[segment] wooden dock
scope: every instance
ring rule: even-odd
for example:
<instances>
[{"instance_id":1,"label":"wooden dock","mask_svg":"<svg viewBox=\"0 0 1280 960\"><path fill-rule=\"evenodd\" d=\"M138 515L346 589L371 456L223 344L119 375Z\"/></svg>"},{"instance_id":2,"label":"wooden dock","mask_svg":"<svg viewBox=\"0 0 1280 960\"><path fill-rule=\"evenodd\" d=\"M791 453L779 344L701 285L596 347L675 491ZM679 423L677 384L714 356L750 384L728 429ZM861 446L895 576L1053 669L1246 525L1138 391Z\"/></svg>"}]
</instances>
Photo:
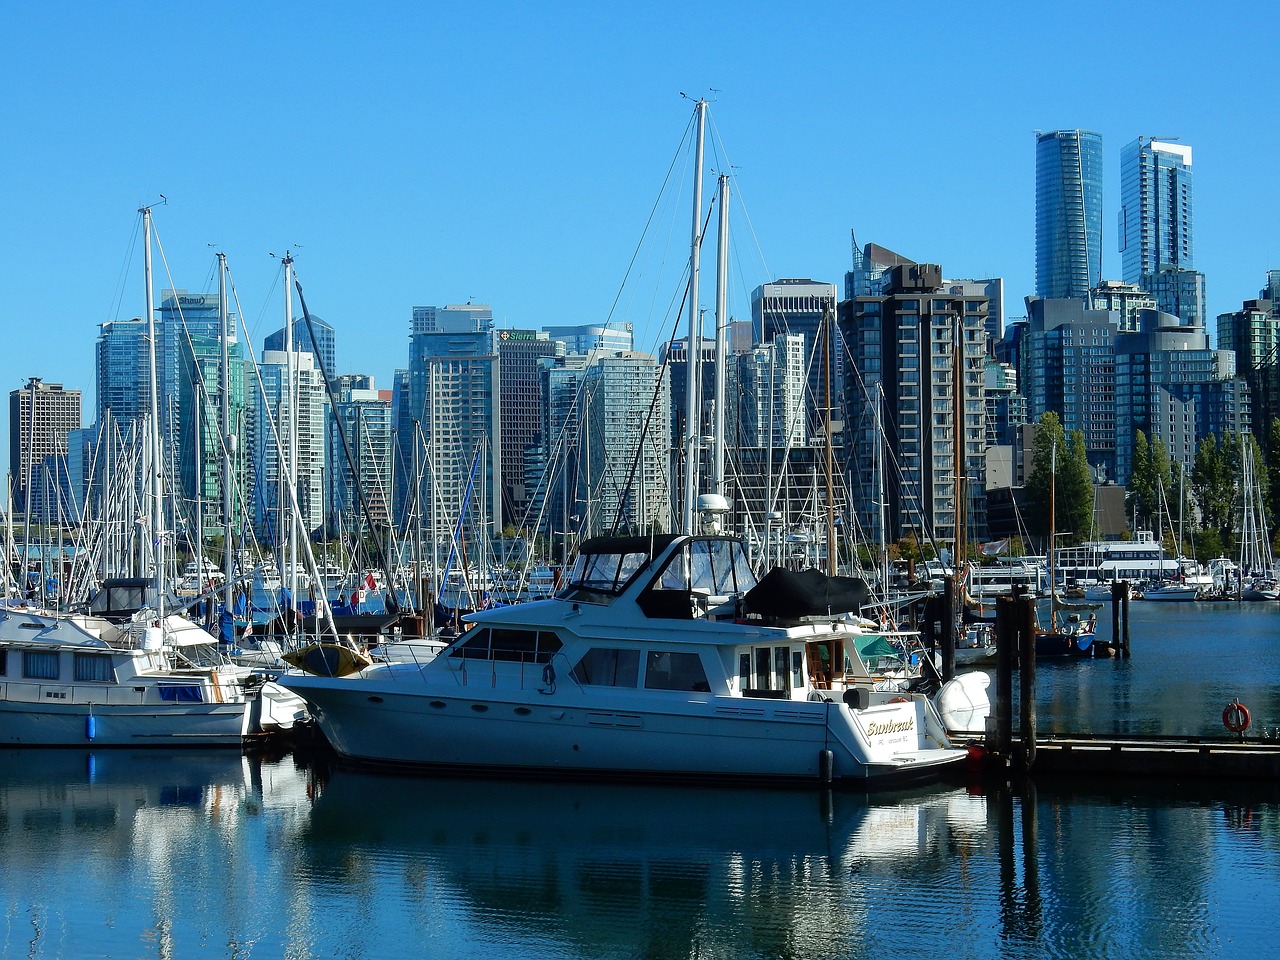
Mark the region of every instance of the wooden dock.
<instances>
[{"instance_id":1,"label":"wooden dock","mask_svg":"<svg viewBox=\"0 0 1280 960\"><path fill-rule=\"evenodd\" d=\"M1104 776L1242 779L1280 781L1280 740L1165 736L1133 736L1064 734L1038 736L1031 754L1030 773L1050 775L1091 775ZM1026 769L1027 751L1015 736L1010 757L1004 762L993 753L988 759L996 766L1006 765Z\"/></svg>"}]
</instances>

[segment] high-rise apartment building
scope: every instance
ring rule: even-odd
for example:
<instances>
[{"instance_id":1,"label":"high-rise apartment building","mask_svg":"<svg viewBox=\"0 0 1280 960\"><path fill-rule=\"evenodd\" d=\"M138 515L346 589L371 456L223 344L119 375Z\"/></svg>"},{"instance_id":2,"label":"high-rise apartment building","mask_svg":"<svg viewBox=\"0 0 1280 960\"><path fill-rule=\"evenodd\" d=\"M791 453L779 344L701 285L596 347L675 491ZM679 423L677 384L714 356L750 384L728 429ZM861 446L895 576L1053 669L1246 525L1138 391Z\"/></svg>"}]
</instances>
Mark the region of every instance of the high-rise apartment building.
<instances>
[{"instance_id":1,"label":"high-rise apartment building","mask_svg":"<svg viewBox=\"0 0 1280 960\"><path fill-rule=\"evenodd\" d=\"M1139 312L1139 330L1121 333L1115 339L1115 386L1116 481L1127 484L1132 472L1137 431L1163 444L1171 461L1180 464L1187 473L1192 469L1198 440L1211 433L1221 437L1226 431L1237 432L1248 428L1248 391L1243 381L1236 378L1236 355L1230 350L1210 349L1203 328L1190 327L1173 315L1151 309ZM1163 492L1171 502L1176 500L1176 491Z\"/></svg>"},{"instance_id":2,"label":"high-rise apartment building","mask_svg":"<svg viewBox=\"0 0 1280 960\"><path fill-rule=\"evenodd\" d=\"M497 331L497 344L499 373L501 456L500 471L503 483L503 515L507 522L521 528L528 527L533 519L529 514L533 492L526 483L526 451L542 444L542 416L543 398L540 359L564 354L564 343L549 338L547 334L529 330L506 329Z\"/></svg>"},{"instance_id":3,"label":"high-rise apartment building","mask_svg":"<svg viewBox=\"0 0 1280 960\"><path fill-rule=\"evenodd\" d=\"M404 518L407 504L419 503L418 522L437 534L462 524L467 543L481 547L502 531L499 361L491 307L481 304L414 307L411 326L407 408L397 411L396 475L397 515Z\"/></svg>"},{"instance_id":4,"label":"high-rise apartment building","mask_svg":"<svg viewBox=\"0 0 1280 960\"><path fill-rule=\"evenodd\" d=\"M1217 316L1217 342L1219 349L1233 352L1236 359L1236 370L1248 383L1251 395L1252 422L1267 430L1272 418L1280 417L1280 317L1275 302L1266 299L1245 300L1240 311Z\"/></svg>"},{"instance_id":5,"label":"high-rise apartment building","mask_svg":"<svg viewBox=\"0 0 1280 960\"><path fill-rule=\"evenodd\" d=\"M319 530L324 522L325 437L328 400L325 385L311 353L295 351L292 355L292 391L290 387L290 355L282 351L264 351L258 368L262 381L262 392L250 406L250 501L253 505L255 527L262 542L272 544L283 543L293 511L291 502L296 499L303 527L308 534ZM291 453L297 450L292 465L295 495L288 494ZM289 439L292 431L297 441Z\"/></svg>"},{"instance_id":6,"label":"high-rise apartment building","mask_svg":"<svg viewBox=\"0 0 1280 960\"><path fill-rule=\"evenodd\" d=\"M581 467L586 482L585 530L593 534L625 531L640 532L670 530L673 505L668 470L671 441L669 426L670 390L666 373L652 356L635 351L600 355L584 371L581 421L584 426L586 451Z\"/></svg>"},{"instance_id":7,"label":"high-rise apartment building","mask_svg":"<svg viewBox=\"0 0 1280 960\"><path fill-rule=\"evenodd\" d=\"M1038 133L1036 147L1036 295L1045 299L1087 298L1091 289L1100 282L1102 271L1102 222L1104 173L1102 137L1094 132L1076 129Z\"/></svg>"},{"instance_id":8,"label":"high-rise apartment building","mask_svg":"<svg viewBox=\"0 0 1280 960\"><path fill-rule=\"evenodd\" d=\"M364 535L373 527L384 528L390 524L392 427L392 390L377 390L373 376L350 374L337 376L334 385L337 399L331 412L328 432L327 519L332 526L331 533Z\"/></svg>"},{"instance_id":9,"label":"high-rise apartment building","mask_svg":"<svg viewBox=\"0 0 1280 960\"><path fill-rule=\"evenodd\" d=\"M1188 326L1201 327L1205 324L1204 276L1195 270L1192 153L1191 146L1155 138L1139 137L1123 149L1121 159L1121 205L1118 215L1119 249L1122 255L1123 279L1152 293L1158 310L1177 316Z\"/></svg>"},{"instance_id":10,"label":"high-rise apartment building","mask_svg":"<svg viewBox=\"0 0 1280 960\"><path fill-rule=\"evenodd\" d=\"M880 295L860 297L840 303L840 325L852 356L850 382L847 386L846 436L849 491L860 526L874 540L897 541L907 530L923 531L942 542L954 542L957 532L957 477L966 482L960 503L967 532L980 535L986 530L982 496L983 456L986 440L983 363L986 352L986 297L950 295L944 284L940 265L919 264L893 266Z\"/></svg>"},{"instance_id":11,"label":"high-rise apartment building","mask_svg":"<svg viewBox=\"0 0 1280 960\"><path fill-rule=\"evenodd\" d=\"M1064 431L1082 431L1089 464L1103 474L1102 480L1116 478L1116 435L1115 412L1116 379L1114 339L1120 328L1121 315L1114 311L1089 309L1083 299L1047 299L1028 297L1028 324L1020 342L1018 376L1028 403L1028 419L1034 423L1048 410L1058 414Z\"/></svg>"},{"instance_id":12,"label":"high-rise apartment building","mask_svg":"<svg viewBox=\"0 0 1280 960\"><path fill-rule=\"evenodd\" d=\"M807 377L806 413L807 419L806 432L809 437L824 434L828 410L837 411L844 405L841 395L844 381L845 349L836 320L837 289L835 284L818 282L808 279L780 279L756 288L751 295L753 338L756 344L769 343L778 334L796 334L804 336Z\"/></svg>"},{"instance_id":13,"label":"high-rise apartment building","mask_svg":"<svg viewBox=\"0 0 1280 960\"><path fill-rule=\"evenodd\" d=\"M68 434L82 427L81 392L32 377L25 386L10 392L10 469L16 502L20 504L32 523L55 523L69 521L74 515L74 502L66 463Z\"/></svg>"},{"instance_id":14,"label":"high-rise apartment building","mask_svg":"<svg viewBox=\"0 0 1280 960\"><path fill-rule=\"evenodd\" d=\"M293 350L312 353L315 358L316 368L321 370L331 380L336 379L336 335L333 327L322 319L312 314L309 325L305 316L295 316L292 323ZM268 335L264 340L263 350L282 352L285 348L283 327Z\"/></svg>"}]
</instances>

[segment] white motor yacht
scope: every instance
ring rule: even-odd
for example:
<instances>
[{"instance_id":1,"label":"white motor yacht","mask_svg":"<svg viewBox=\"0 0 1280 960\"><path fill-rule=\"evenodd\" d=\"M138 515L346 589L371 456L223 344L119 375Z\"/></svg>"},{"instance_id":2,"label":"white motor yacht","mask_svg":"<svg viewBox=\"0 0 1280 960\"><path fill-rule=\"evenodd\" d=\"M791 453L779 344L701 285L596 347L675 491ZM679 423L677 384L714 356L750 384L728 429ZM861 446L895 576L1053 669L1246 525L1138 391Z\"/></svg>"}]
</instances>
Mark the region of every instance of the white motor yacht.
<instances>
[{"instance_id":1,"label":"white motor yacht","mask_svg":"<svg viewBox=\"0 0 1280 960\"><path fill-rule=\"evenodd\" d=\"M555 597L469 614L466 629L438 654L422 661L375 663L347 676L324 676L291 669L278 682L304 697L322 731L341 757L370 764L524 774L660 779L861 782L935 777L964 763L968 751L948 740L947 725L925 693L879 688L854 646L864 629L844 616L867 598L861 580L774 571L757 584L740 540L719 536L662 535L586 540L565 586ZM959 698L967 714L958 729L980 729L969 688Z\"/></svg>"}]
</instances>

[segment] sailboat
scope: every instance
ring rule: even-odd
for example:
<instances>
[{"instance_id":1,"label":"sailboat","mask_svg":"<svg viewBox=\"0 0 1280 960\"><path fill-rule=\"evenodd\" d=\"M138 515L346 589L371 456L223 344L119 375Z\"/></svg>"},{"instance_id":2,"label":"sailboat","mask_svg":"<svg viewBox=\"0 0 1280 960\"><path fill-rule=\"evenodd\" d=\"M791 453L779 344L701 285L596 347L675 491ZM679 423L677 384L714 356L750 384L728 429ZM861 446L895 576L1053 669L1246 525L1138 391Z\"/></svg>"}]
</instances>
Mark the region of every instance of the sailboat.
<instances>
[{"instance_id":1,"label":"sailboat","mask_svg":"<svg viewBox=\"0 0 1280 960\"><path fill-rule=\"evenodd\" d=\"M162 487L151 261L152 227L150 207L140 209L143 220L151 410L146 424L149 446L145 467L150 493L148 528L150 578L107 580L86 611L66 613L11 603L0 611L0 742L36 746L102 745L107 746L185 746L240 745L249 737L289 729L308 718L303 701L258 674L231 661L218 639L170 607L165 576L166 523Z\"/></svg>"},{"instance_id":2,"label":"sailboat","mask_svg":"<svg viewBox=\"0 0 1280 960\"><path fill-rule=\"evenodd\" d=\"M924 692L880 688L856 650L864 631L850 615L868 599L863 581L776 569L757 581L743 541L720 531L727 502L719 490L699 495L691 456L685 460L681 533L594 537L583 542L563 588L553 597L468 614L464 633L426 663L377 663L345 678L289 671L279 681L307 699L322 731L343 759L374 765L599 778L846 783L935 778L964 764L968 751L950 740L947 723ZM698 295L703 135L707 102L699 100L695 112L697 134L691 254L688 344L701 342ZM726 231L727 178L721 178L722 261Z\"/></svg>"}]
</instances>

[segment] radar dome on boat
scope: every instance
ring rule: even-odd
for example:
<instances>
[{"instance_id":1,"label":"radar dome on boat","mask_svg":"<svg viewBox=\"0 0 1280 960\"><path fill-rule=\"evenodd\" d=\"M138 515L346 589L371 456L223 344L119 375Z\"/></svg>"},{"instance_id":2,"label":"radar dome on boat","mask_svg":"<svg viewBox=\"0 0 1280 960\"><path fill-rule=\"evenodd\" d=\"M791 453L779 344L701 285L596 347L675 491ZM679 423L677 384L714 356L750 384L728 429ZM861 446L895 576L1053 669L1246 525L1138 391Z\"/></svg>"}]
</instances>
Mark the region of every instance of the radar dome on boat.
<instances>
[{"instance_id":1,"label":"radar dome on boat","mask_svg":"<svg viewBox=\"0 0 1280 960\"><path fill-rule=\"evenodd\" d=\"M724 496L717 494L702 494L697 499L697 511L705 513L728 513L731 509L729 501Z\"/></svg>"}]
</instances>

